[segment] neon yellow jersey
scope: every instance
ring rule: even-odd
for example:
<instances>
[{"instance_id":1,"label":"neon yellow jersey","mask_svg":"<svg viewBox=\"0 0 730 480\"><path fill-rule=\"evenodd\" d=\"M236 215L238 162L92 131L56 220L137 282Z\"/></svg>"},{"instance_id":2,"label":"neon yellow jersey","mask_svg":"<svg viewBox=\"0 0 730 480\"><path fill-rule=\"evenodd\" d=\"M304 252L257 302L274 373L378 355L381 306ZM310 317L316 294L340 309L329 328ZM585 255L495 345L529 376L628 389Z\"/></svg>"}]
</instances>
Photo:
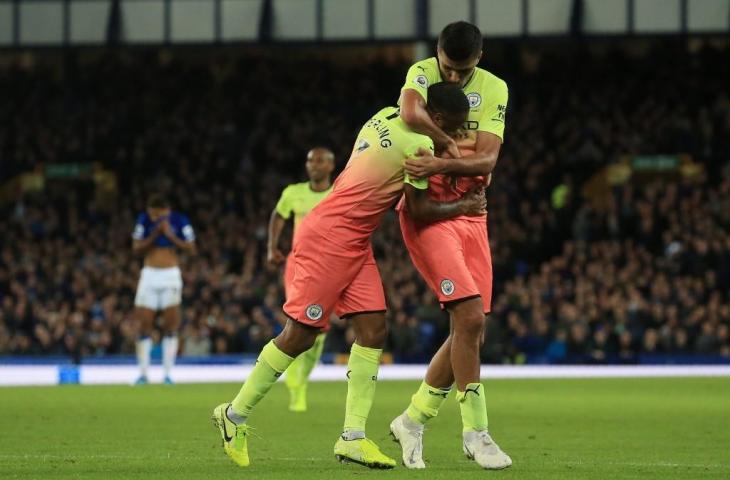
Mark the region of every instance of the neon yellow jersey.
<instances>
[{"instance_id":1,"label":"neon yellow jersey","mask_svg":"<svg viewBox=\"0 0 730 480\"><path fill-rule=\"evenodd\" d=\"M419 189L426 189L428 185L427 179L413 179L403 171L404 162L407 158L412 157L418 152L419 148L434 150L433 142L430 137L412 131L400 117L399 110L393 107L386 107L374 115L363 127L358 135L348 166L352 163L358 163L387 172L399 178L402 174L402 183L407 183ZM403 188L397 181L392 183L398 188Z\"/></svg>"},{"instance_id":2,"label":"neon yellow jersey","mask_svg":"<svg viewBox=\"0 0 730 480\"><path fill-rule=\"evenodd\" d=\"M507 84L501 79L488 71L477 67L463 89L469 101L470 111L467 122L464 126L468 134L475 142L477 130L492 133L503 140L508 94ZM413 64L408 71L405 83L401 90L414 89L427 101L427 90L430 85L443 81L441 75L436 57L432 57Z\"/></svg>"},{"instance_id":3,"label":"neon yellow jersey","mask_svg":"<svg viewBox=\"0 0 730 480\"><path fill-rule=\"evenodd\" d=\"M319 204L305 220L303 228L312 228L327 238L353 250L365 249L372 233L380 223L383 216L394 204L402 194L405 182L423 191L428 188L428 179L412 179L403 171L406 159L415 155L420 148L434 150L433 142L430 137L413 132L400 117L397 108L387 107L378 112L360 130L347 165L335 182L332 194Z\"/></svg>"},{"instance_id":4,"label":"neon yellow jersey","mask_svg":"<svg viewBox=\"0 0 730 480\"><path fill-rule=\"evenodd\" d=\"M309 182L302 182L289 185L283 191L280 198L275 207L276 212L283 218L288 220L293 214L294 218L294 230L295 232L302 219L332 191L332 186L322 192L317 192L311 189Z\"/></svg>"}]
</instances>

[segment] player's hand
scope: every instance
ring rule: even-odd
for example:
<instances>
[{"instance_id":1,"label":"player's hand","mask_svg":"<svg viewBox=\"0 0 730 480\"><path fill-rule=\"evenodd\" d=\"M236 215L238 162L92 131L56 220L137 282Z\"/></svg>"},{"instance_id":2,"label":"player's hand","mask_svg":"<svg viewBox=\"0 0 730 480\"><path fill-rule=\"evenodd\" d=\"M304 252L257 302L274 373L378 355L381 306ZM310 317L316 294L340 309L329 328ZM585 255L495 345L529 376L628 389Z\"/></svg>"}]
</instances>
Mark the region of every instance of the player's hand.
<instances>
[{"instance_id":1,"label":"player's hand","mask_svg":"<svg viewBox=\"0 0 730 480\"><path fill-rule=\"evenodd\" d=\"M407 158L405 164L405 172L413 178L426 178L437 173L441 173L444 167L444 160L435 156L429 149L423 148L419 148L418 151L414 157Z\"/></svg>"},{"instance_id":2,"label":"player's hand","mask_svg":"<svg viewBox=\"0 0 730 480\"><path fill-rule=\"evenodd\" d=\"M462 210L464 215L471 216L484 216L487 212L487 200L485 191L483 187L479 187L473 189L466 193L462 199Z\"/></svg>"},{"instance_id":3,"label":"player's hand","mask_svg":"<svg viewBox=\"0 0 730 480\"><path fill-rule=\"evenodd\" d=\"M275 269L284 262L286 258L282 252L278 249L272 249L274 250L269 249L267 253L267 265L270 270L274 270Z\"/></svg>"},{"instance_id":4,"label":"player's hand","mask_svg":"<svg viewBox=\"0 0 730 480\"><path fill-rule=\"evenodd\" d=\"M174 233L170 224L168 220L167 219L161 222L160 222L159 226L161 233L169 238L170 238L174 237Z\"/></svg>"},{"instance_id":5,"label":"player's hand","mask_svg":"<svg viewBox=\"0 0 730 480\"><path fill-rule=\"evenodd\" d=\"M451 137L445 146L445 150L448 154L450 158L460 158L461 154L459 150L455 140Z\"/></svg>"}]
</instances>

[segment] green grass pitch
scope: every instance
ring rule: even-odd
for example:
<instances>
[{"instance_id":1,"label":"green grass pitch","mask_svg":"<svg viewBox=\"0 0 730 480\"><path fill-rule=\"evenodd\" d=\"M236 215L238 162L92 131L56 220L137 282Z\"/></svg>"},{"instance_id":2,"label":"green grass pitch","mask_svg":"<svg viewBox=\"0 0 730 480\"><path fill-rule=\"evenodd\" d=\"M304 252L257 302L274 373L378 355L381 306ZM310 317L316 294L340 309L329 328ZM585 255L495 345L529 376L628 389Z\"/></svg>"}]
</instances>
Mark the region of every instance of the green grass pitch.
<instances>
[{"instance_id":1,"label":"green grass pitch","mask_svg":"<svg viewBox=\"0 0 730 480\"><path fill-rule=\"evenodd\" d=\"M490 417L490 431L515 463L511 469L497 472L484 471L463 456L460 441L460 417L452 394L438 418L429 425L425 437L426 471L412 472L400 466L392 471L372 471L356 465L337 463L331 450L342 425L346 383L315 383L310 386L310 412L293 414L286 409L288 397L284 386L279 382L250 419L256 433L249 443L252 466L240 470L224 454L209 417L214 406L234 396L239 386L232 384L157 386L81 386L14 388L0 388L0 479L234 479L313 479L317 478L448 479L492 478L509 479L730 479L730 378L677 378L673 379L501 380L485 381ZM384 382L380 382L367 433L389 454L399 460L399 447L389 439L388 423L404 409L418 381Z\"/></svg>"}]
</instances>

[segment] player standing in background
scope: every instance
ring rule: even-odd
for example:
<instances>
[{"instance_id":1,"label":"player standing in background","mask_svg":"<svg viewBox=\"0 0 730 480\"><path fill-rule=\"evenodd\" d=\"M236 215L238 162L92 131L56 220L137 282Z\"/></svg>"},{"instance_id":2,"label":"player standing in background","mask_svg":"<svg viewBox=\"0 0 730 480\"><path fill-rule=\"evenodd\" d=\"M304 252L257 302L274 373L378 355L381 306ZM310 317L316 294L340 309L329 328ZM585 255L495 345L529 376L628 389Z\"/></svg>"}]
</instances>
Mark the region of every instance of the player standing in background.
<instances>
[{"instance_id":1,"label":"player standing in background","mask_svg":"<svg viewBox=\"0 0 730 480\"><path fill-rule=\"evenodd\" d=\"M372 117L361 129L347 165L335 182L332 193L315 208L300 224L293 253L294 277L283 310L289 318L284 330L263 348L253 369L240 391L231 403L224 403L214 408L213 419L222 436L224 451L240 466L249 466L247 443L248 426L246 422L253 409L297 356L311 348L321 329L327 325L332 312L352 320L356 333L348 364L348 390L343 432L334 446L335 456L342 461L350 461L374 468L393 468L396 462L382 453L375 443L365 437L365 428L374 397L380 359L387 334L385 297L370 239L385 213L402 194L405 183L424 190L428 181L410 179L403 171L404 161L421 148L432 149L434 144L429 137L412 132L400 118L396 108L385 108ZM438 83L429 88L427 110L436 125L448 132L456 130L465 121L469 108L467 99L459 88L447 83ZM430 205L436 210L451 208L453 214L483 212L484 196L471 194L449 205L439 204L421 196L417 210L428 217Z\"/></svg>"},{"instance_id":2,"label":"player standing in background","mask_svg":"<svg viewBox=\"0 0 730 480\"><path fill-rule=\"evenodd\" d=\"M402 234L414 264L451 317L451 332L430 363L425 379L404 412L391 423L391 433L401 443L403 464L409 468L426 468L422 456L424 424L436 415L455 382L462 417L464 453L484 468L499 469L509 467L513 461L495 444L488 431L488 420L484 389L480 379L480 347L484 337L485 317L491 310L492 274L486 215L470 217L463 216L427 224L414 218L412 204L418 195L427 195L435 201L453 201L476 188L487 188L502 144L508 93L506 82L477 66L482 56L483 39L478 28L466 22L456 22L445 26L438 39L437 56L416 63L409 69L400 100L402 117L412 129L429 135L449 158L438 158L427 152L416 162L406 161L406 172L417 178L430 177L428 194L405 188L405 201L398 205ZM429 85L445 80L460 85L469 101L470 111L459 140L455 141L433 123L424 108L427 103Z\"/></svg>"},{"instance_id":3,"label":"player standing in background","mask_svg":"<svg viewBox=\"0 0 730 480\"><path fill-rule=\"evenodd\" d=\"M294 275L293 262L290 255L286 259L278 247L281 233L288 219L294 214L293 250L296 239L297 228L304 217L332 191L331 176L335 166L335 158L333 152L326 148L318 147L308 151L306 165L309 181L290 185L285 188L270 217L267 262L271 268L285 262L284 281L285 295L289 291ZM325 329L317 337L312 348L298 356L286 371L285 381L290 394L289 410L297 412L307 411L307 389L309 376L321 356L327 329Z\"/></svg>"},{"instance_id":4,"label":"player standing in background","mask_svg":"<svg viewBox=\"0 0 730 480\"><path fill-rule=\"evenodd\" d=\"M134 317L139 323L140 334L136 347L140 374L136 384L148 384L148 370L152 345L151 335L154 328L157 313L162 311L163 325L162 355L165 384L172 384L171 372L178 350L178 339L177 334L181 320L180 306L182 295L182 277L175 248L192 254L196 251L194 231L187 217L177 212L172 211L166 199L160 195L153 195L148 199L146 212L139 214L136 223L133 234L133 252L144 254L144 265L142 269L136 293Z\"/></svg>"}]
</instances>

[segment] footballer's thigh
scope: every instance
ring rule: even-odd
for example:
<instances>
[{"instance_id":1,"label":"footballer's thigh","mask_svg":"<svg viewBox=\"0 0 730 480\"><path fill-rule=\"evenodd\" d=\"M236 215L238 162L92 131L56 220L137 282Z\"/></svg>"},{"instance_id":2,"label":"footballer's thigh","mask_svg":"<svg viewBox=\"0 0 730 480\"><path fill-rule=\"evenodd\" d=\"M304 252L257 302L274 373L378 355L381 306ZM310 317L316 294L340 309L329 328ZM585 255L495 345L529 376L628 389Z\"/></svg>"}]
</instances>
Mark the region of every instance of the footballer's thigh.
<instances>
[{"instance_id":1,"label":"footballer's thigh","mask_svg":"<svg viewBox=\"0 0 730 480\"><path fill-rule=\"evenodd\" d=\"M484 313L488 315L491 311L491 306L493 287L493 272L491 252L488 237L486 222L475 222L471 221L466 223L463 233L464 249L464 256L466 260L466 265L474 281L482 299Z\"/></svg>"},{"instance_id":2,"label":"footballer's thigh","mask_svg":"<svg viewBox=\"0 0 730 480\"><path fill-rule=\"evenodd\" d=\"M183 285L181 272L178 267L174 267L166 270L164 275L160 280L160 284L158 287L160 297L159 302L162 311L163 327L165 335L174 335L180 327L181 317L182 289Z\"/></svg>"},{"instance_id":3,"label":"footballer's thigh","mask_svg":"<svg viewBox=\"0 0 730 480\"><path fill-rule=\"evenodd\" d=\"M385 316L386 304L382 281L371 247L367 250L367 256L358 271L342 294L336 308L337 315L352 321L356 332L356 340L359 346L379 349L383 347L387 338L387 324Z\"/></svg>"},{"instance_id":4,"label":"footballer's thigh","mask_svg":"<svg viewBox=\"0 0 730 480\"><path fill-rule=\"evenodd\" d=\"M165 308L162 312L163 331L165 335L173 335L179 330L181 322L181 309L179 303L178 305Z\"/></svg>"},{"instance_id":5,"label":"footballer's thigh","mask_svg":"<svg viewBox=\"0 0 730 480\"><path fill-rule=\"evenodd\" d=\"M291 290L291 286L293 282L294 276L294 265L293 252L290 252L286 259L284 267L284 274L283 279L285 298L288 297L289 291Z\"/></svg>"},{"instance_id":6,"label":"footballer's thigh","mask_svg":"<svg viewBox=\"0 0 730 480\"><path fill-rule=\"evenodd\" d=\"M287 300L283 308L288 317L300 323L322 330L328 326L329 319L340 299L344 290L351 284L367 257L362 254L350 252L328 242L323 238L313 238L301 236L289 260L292 264L293 274L287 293Z\"/></svg>"},{"instance_id":7,"label":"footballer's thigh","mask_svg":"<svg viewBox=\"0 0 730 480\"><path fill-rule=\"evenodd\" d=\"M400 212L400 221L404 242L408 250L414 265L441 303L442 307L451 302L472 298L481 295L467 265L467 260L465 256L463 238L459 231L460 225L454 220L441 221L430 224L418 224L408 217L405 211Z\"/></svg>"},{"instance_id":8,"label":"footballer's thigh","mask_svg":"<svg viewBox=\"0 0 730 480\"><path fill-rule=\"evenodd\" d=\"M150 336L153 330L157 312L155 310L142 306L135 306L133 317L138 325L139 333L144 336Z\"/></svg>"}]
</instances>

